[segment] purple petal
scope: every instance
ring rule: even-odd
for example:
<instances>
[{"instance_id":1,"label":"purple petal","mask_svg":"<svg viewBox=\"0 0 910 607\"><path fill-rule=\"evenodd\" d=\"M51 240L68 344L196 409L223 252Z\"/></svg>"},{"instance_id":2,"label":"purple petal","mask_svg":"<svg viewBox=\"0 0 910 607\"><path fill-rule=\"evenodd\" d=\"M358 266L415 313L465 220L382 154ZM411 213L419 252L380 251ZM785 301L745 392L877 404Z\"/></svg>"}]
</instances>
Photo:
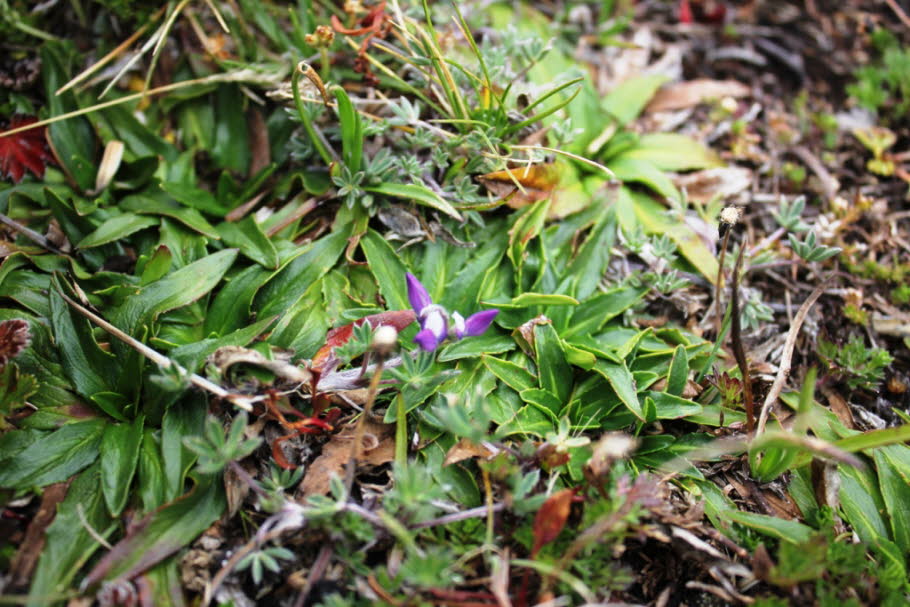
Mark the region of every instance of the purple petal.
<instances>
[{"instance_id":1,"label":"purple petal","mask_svg":"<svg viewBox=\"0 0 910 607\"><path fill-rule=\"evenodd\" d=\"M439 306L431 305L424 309L424 313L420 318L422 329L432 331L438 342L442 342L447 336L447 318L443 309Z\"/></svg>"},{"instance_id":2,"label":"purple petal","mask_svg":"<svg viewBox=\"0 0 910 607\"><path fill-rule=\"evenodd\" d=\"M465 321L465 336L478 336L482 334L487 330L494 319L499 312L496 308L479 312L472 315Z\"/></svg>"},{"instance_id":3,"label":"purple petal","mask_svg":"<svg viewBox=\"0 0 910 607\"><path fill-rule=\"evenodd\" d=\"M409 301L414 311L419 315L423 309L432 304L431 299L427 291L417 278L408 271L406 278Z\"/></svg>"},{"instance_id":4,"label":"purple petal","mask_svg":"<svg viewBox=\"0 0 910 607\"><path fill-rule=\"evenodd\" d=\"M439 344L439 341L434 333L428 329L424 329L417 333L413 341L418 344L424 351L434 351Z\"/></svg>"}]
</instances>

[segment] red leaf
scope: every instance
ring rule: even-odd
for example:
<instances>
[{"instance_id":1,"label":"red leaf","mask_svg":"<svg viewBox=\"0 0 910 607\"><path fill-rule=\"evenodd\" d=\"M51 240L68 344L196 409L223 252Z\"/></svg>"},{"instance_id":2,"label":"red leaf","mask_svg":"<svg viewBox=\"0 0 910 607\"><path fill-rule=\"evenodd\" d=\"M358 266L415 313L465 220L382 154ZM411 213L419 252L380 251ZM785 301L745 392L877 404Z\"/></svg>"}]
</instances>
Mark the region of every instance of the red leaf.
<instances>
[{"instance_id":1,"label":"red leaf","mask_svg":"<svg viewBox=\"0 0 910 607\"><path fill-rule=\"evenodd\" d=\"M0 176L9 176L16 184L22 179L27 169L39 178L43 178L45 171L45 163L54 159L47 147L44 127L23 131L5 138L0 132ZM13 116L10 121L9 126L11 130L37 122L37 117Z\"/></svg>"},{"instance_id":2,"label":"red leaf","mask_svg":"<svg viewBox=\"0 0 910 607\"><path fill-rule=\"evenodd\" d=\"M571 504L575 495L575 489L564 489L550 496L542 505L535 517L533 528L534 543L531 553L533 559L544 545L556 539L564 527L570 512Z\"/></svg>"},{"instance_id":3,"label":"red leaf","mask_svg":"<svg viewBox=\"0 0 910 607\"><path fill-rule=\"evenodd\" d=\"M400 332L414 321L416 316L413 310L402 310L373 314L343 326L331 329L327 333L325 343L314 356L311 365L311 370L317 372L321 371L324 364L330 357L334 348L342 346L352 338L354 327L360 326L367 321L374 329L382 325L391 326Z\"/></svg>"}]
</instances>

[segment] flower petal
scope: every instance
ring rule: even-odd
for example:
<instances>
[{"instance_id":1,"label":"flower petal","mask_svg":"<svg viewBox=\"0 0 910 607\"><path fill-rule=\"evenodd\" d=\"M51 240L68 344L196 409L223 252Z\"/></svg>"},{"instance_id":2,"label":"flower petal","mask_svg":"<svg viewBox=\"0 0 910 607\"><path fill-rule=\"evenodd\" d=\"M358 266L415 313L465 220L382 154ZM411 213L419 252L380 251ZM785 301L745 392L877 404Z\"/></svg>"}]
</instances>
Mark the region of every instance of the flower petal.
<instances>
[{"instance_id":1,"label":"flower petal","mask_svg":"<svg viewBox=\"0 0 910 607\"><path fill-rule=\"evenodd\" d=\"M434 335L438 342L442 342L447 336L447 318L443 309L439 306L431 305L425 311L424 315L421 316L421 328L425 330L430 330Z\"/></svg>"},{"instance_id":2,"label":"flower petal","mask_svg":"<svg viewBox=\"0 0 910 607\"><path fill-rule=\"evenodd\" d=\"M426 289L414 275L408 272L406 278L409 301L414 311L419 315L423 309L432 304L432 301Z\"/></svg>"},{"instance_id":3,"label":"flower petal","mask_svg":"<svg viewBox=\"0 0 910 607\"><path fill-rule=\"evenodd\" d=\"M465 320L461 314L457 312L453 312L451 315L453 326L454 334L456 339L462 339L465 335L466 330L465 325Z\"/></svg>"},{"instance_id":4,"label":"flower petal","mask_svg":"<svg viewBox=\"0 0 910 607\"><path fill-rule=\"evenodd\" d=\"M479 312L472 315L465 321L465 336L478 336L482 334L487 330L494 319L499 312L496 308Z\"/></svg>"},{"instance_id":5,"label":"flower petal","mask_svg":"<svg viewBox=\"0 0 910 607\"><path fill-rule=\"evenodd\" d=\"M431 330L425 329L417 333L413 341L418 344L424 351L434 351L439 344L439 341Z\"/></svg>"}]
</instances>

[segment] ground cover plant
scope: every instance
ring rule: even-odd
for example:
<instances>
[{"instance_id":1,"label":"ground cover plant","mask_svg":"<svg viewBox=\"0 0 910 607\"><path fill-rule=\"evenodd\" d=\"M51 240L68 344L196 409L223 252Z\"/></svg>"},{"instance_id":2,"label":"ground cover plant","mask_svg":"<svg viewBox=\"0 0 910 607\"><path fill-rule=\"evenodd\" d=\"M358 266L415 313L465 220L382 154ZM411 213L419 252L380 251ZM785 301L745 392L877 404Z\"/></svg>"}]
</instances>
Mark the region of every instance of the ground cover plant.
<instances>
[{"instance_id":1,"label":"ground cover plant","mask_svg":"<svg viewBox=\"0 0 910 607\"><path fill-rule=\"evenodd\" d=\"M909 19L898 4L666 2L510 3L177 1L163 4L102 1L34 6L14 0L0 3L0 178L0 501L0 601L28 605L531 605L610 604L903 605L909 601L910 510L910 321L906 82Z\"/></svg>"}]
</instances>

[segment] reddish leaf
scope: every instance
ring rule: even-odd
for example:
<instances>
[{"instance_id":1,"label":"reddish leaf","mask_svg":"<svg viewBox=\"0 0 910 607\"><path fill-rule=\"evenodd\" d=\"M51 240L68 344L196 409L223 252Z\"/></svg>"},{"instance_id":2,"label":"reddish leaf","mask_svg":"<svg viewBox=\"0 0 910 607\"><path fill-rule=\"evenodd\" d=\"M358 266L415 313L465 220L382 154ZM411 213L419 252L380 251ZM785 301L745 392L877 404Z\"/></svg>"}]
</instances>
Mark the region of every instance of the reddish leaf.
<instances>
[{"instance_id":1,"label":"reddish leaf","mask_svg":"<svg viewBox=\"0 0 910 607\"><path fill-rule=\"evenodd\" d=\"M531 553L533 559L542 547L556 538L562 530L567 520L575 493L575 489L564 489L550 496L543 504L536 514L533 527L534 544Z\"/></svg>"},{"instance_id":2,"label":"reddish leaf","mask_svg":"<svg viewBox=\"0 0 910 607\"><path fill-rule=\"evenodd\" d=\"M0 132L0 176L9 176L16 184L22 179L27 169L39 178L43 178L45 171L45 163L54 159L47 147L44 127L27 130L10 136L3 136ZM37 122L37 117L13 116L9 124L9 131Z\"/></svg>"},{"instance_id":3,"label":"reddish leaf","mask_svg":"<svg viewBox=\"0 0 910 607\"><path fill-rule=\"evenodd\" d=\"M382 325L391 326L400 332L414 321L416 316L413 310L400 310L380 313L368 316L343 326L331 329L327 332L325 344L319 349L313 358L311 365L311 370L318 373L322 370L326 362L330 358L334 348L342 346L352 338L354 327L360 326L367 321L374 329Z\"/></svg>"}]
</instances>

